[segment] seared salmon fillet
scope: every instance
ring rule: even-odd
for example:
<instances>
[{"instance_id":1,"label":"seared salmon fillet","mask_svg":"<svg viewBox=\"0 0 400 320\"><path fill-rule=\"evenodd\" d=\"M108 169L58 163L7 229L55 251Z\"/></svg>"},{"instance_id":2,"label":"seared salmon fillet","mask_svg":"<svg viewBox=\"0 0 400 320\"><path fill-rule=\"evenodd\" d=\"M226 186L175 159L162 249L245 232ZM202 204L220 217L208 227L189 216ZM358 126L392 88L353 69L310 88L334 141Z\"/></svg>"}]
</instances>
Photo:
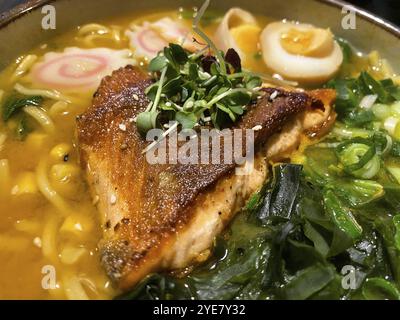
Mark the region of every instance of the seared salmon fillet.
<instances>
[{"instance_id":1,"label":"seared salmon fillet","mask_svg":"<svg viewBox=\"0 0 400 320\"><path fill-rule=\"evenodd\" d=\"M120 289L126 290L133 286L144 277L153 272L186 267L204 255L211 246L216 235L221 232L246 201L250 195L261 187L267 175L267 158L278 158L277 152L268 155L268 150L277 146L267 144L271 136L277 144L284 144L284 148L277 148L279 154L283 154L297 147L299 135L305 130L306 114L324 110L332 104L336 94L331 89L311 92L290 92L280 89L266 89L264 94L248 111L236 125L235 129L256 129L254 133L256 152L253 171L248 175L235 175L236 164L149 164L143 151L149 145L138 132L134 121L135 117L146 108L149 102L143 90L152 83L149 77L137 68L129 66L113 72L111 76L104 78L94 97L92 106L77 119L81 163L87 174L88 181L104 225L104 237L99 245L103 265L108 275ZM299 126L294 140L286 131L285 126L291 123Z\"/></svg>"}]
</instances>

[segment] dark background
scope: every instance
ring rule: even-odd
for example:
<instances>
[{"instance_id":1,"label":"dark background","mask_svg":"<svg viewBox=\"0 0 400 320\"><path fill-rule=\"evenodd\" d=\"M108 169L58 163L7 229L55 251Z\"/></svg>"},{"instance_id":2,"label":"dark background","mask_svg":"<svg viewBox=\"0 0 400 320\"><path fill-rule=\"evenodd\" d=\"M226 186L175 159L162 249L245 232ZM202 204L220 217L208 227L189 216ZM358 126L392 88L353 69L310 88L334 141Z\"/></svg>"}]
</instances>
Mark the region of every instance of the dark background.
<instances>
[{"instance_id":1,"label":"dark background","mask_svg":"<svg viewBox=\"0 0 400 320\"><path fill-rule=\"evenodd\" d=\"M346 1L366 9L400 26L400 0L348 0ZM0 0L0 12L7 10L12 7L16 5L24 2L26 0Z\"/></svg>"}]
</instances>

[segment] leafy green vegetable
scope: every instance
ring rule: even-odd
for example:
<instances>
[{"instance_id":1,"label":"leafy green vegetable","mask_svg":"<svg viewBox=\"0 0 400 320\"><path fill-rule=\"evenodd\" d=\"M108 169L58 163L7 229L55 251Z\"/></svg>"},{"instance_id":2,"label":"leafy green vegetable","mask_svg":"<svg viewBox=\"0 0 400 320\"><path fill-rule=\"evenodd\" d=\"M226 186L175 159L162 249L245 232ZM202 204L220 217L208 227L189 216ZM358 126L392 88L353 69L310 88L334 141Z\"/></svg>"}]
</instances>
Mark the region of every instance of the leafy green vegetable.
<instances>
[{"instance_id":1,"label":"leafy green vegetable","mask_svg":"<svg viewBox=\"0 0 400 320\"><path fill-rule=\"evenodd\" d=\"M300 182L299 180L299 176L302 169L300 166L278 166L274 172L273 181L270 186L271 188L266 195L262 206L257 216L262 222L266 223L271 219L290 219L295 209L295 203Z\"/></svg>"},{"instance_id":2,"label":"leafy green vegetable","mask_svg":"<svg viewBox=\"0 0 400 320\"><path fill-rule=\"evenodd\" d=\"M393 80L389 78L390 79L385 79L381 81L380 81L385 90L389 93L392 98L398 101L400 100L400 87L394 84Z\"/></svg>"},{"instance_id":3,"label":"leafy green vegetable","mask_svg":"<svg viewBox=\"0 0 400 320\"><path fill-rule=\"evenodd\" d=\"M327 87L335 89L337 94L335 105L335 111L341 116L348 114L358 106L361 99L358 85L358 81L351 79L339 79L328 82Z\"/></svg>"},{"instance_id":4,"label":"leafy green vegetable","mask_svg":"<svg viewBox=\"0 0 400 320\"><path fill-rule=\"evenodd\" d=\"M7 121L15 114L21 109L26 106L38 106L42 103L43 99L41 96L32 96L24 97L10 96L5 102L2 108L2 117L4 121Z\"/></svg>"},{"instance_id":5,"label":"leafy green vegetable","mask_svg":"<svg viewBox=\"0 0 400 320\"><path fill-rule=\"evenodd\" d=\"M343 142L336 147L336 153L339 160L343 166L344 170L348 173L354 176L359 178L370 179L374 177L378 172L380 168L380 161L377 155L375 146L374 141L369 140L364 138L357 137Z\"/></svg>"},{"instance_id":6,"label":"leafy green vegetable","mask_svg":"<svg viewBox=\"0 0 400 320\"><path fill-rule=\"evenodd\" d=\"M394 237L396 249L400 251L400 215L397 215L393 217L393 222L395 226L396 230L395 237Z\"/></svg>"},{"instance_id":7,"label":"leafy green vegetable","mask_svg":"<svg viewBox=\"0 0 400 320\"><path fill-rule=\"evenodd\" d=\"M363 287L362 292L365 298L369 300L388 300L386 299L395 300L400 300L400 291L393 284L386 280L381 278L369 278Z\"/></svg>"},{"instance_id":8,"label":"leafy green vegetable","mask_svg":"<svg viewBox=\"0 0 400 320\"><path fill-rule=\"evenodd\" d=\"M356 239L360 237L362 233L362 227L358 223L354 217L351 211L343 205L340 200L331 189L324 192L324 202L326 207L326 211L332 216L332 219L339 229L344 232L352 238Z\"/></svg>"},{"instance_id":9,"label":"leafy green vegetable","mask_svg":"<svg viewBox=\"0 0 400 320\"><path fill-rule=\"evenodd\" d=\"M381 218L376 225L374 216L378 211L380 217L386 216L385 210L380 207L384 204L380 199L376 199L370 209L355 209L357 220L345 210L340 198L328 187L323 190L310 179L306 172L302 172L301 166L292 164L282 164L273 167L273 178L265 184L261 191L250 198L244 211L238 214L229 231L217 240L212 258L204 264L196 267L192 273L179 279L167 274L154 274L149 276L128 294L119 298L128 299L336 299L369 298L377 294L377 288L385 298L396 298L394 289L399 282L395 270L398 257L397 253L386 254L386 249L394 236L388 225L392 221ZM355 290L343 289L341 269L346 265L350 265L355 267L360 282Z\"/></svg>"},{"instance_id":10,"label":"leafy green vegetable","mask_svg":"<svg viewBox=\"0 0 400 320\"><path fill-rule=\"evenodd\" d=\"M136 121L137 127L139 131L143 134L144 134L149 130L156 127L157 119L159 113L151 110L152 111L147 112L143 112L138 115Z\"/></svg>"},{"instance_id":11,"label":"leafy green vegetable","mask_svg":"<svg viewBox=\"0 0 400 320\"><path fill-rule=\"evenodd\" d=\"M308 298L322 289L331 282L334 278L335 273L333 269L332 269L318 263L301 271L294 280L288 283L283 289L285 293L284 297L289 300L303 300Z\"/></svg>"},{"instance_id":12,"label":"leafy green vegetable","mask_svg":"<svg viewBox=\"0 0 400 320\"><path fill-rule=\"evenodd\" d=\"M33 129L29 122L27 118L21 111L23 107L28 106L40 106L44 99L40 96L23 96L18 94L14 94L7 98L3 105L1 109L3 121L6 122L12 118L15 118L17 125L15 129L13 129L15 136L18 140L23 141L26 137L28 133Z\"/></svg>"},{"instance_id":13,"label":"leafy green vegetable","mask_svg":"<svg viewBox=\"0 0 400 320\"><path fill-rule=\"evenodd\" d=\"M400 157L400 142L396 141L393 144L391 151L391 155L398 157Z\"/></svg>"},{"instance_id":14,"label":"leafy green vegetable","mask_svg":"<svg viewBox=\"0 0 400 320\"><path fill-rule=\"evenodd\" d=\"M335 191L346 203L348 205L354 208L363 206L384 196L384 187L380 184L375 181L371 180L352 179L344 178L339 181L330 182L327 187Z\"/></svg>"},{"instance_id":15,"label":"leafy green vegetable","mask_svg":"<svg viewBox=\"0 0 400 320\"><path fill-rule=\"evenodd\" d=\"M343 64L346 64L350 62L353 55L353 51L348 41L344 39L339 37L335 37L335 39L340 46L342 50L343 54Z\"/></svg>"},{"instance_id":16,"label":"leafy green vegetable","mask_svg":"<svg viewBox=\"0 0 400 320\"><path fill-rule=\"evenodd\" d=\"M396 100L400 100L400 87L395 85L391 79L385 79L380 81L376 80L367 72L362 71L357 79L335 79L328 82L326 86L335 89L337 92L336 104L335 108L341 118L349 115L349 113L356 111L362 111L359 105L363 97L367 95L376 94L377 96L377 102L383 103L385 104L394 102ZM365 112L360 120L359 112L357 114L359 124L367 123L371 121L373 116L370 112ZM347 121L352 121L351 116ZM354 113L353 118L356 116Z\"/></svg>"}]
</instances>

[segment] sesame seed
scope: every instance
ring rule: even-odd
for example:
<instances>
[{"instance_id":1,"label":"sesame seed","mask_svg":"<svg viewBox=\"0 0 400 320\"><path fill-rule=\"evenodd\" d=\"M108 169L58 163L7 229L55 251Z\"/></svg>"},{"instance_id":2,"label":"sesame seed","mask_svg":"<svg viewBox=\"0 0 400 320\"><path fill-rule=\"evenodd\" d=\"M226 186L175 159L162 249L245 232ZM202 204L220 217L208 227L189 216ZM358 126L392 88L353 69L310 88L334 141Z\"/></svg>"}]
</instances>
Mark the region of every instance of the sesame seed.
<instances>
[{"instance_id":1,"label":"sesame seed","mask_svg":"<svg viewBox=\"0 0 400 320\"><path fill-rule=\"evenodd\" d=\"M99 202L100 199L98 195L96 195L93 199L92 204L95 205Z\"/></svg>"},{"instance_id":2,"label":"sesame seed","mask_svg":"<svg viewBox=\"0 0 400 320\"><path fill-rule=\"evenodd\" d=\"M258 131L262 129L262 126L261 125L257 125L253 127L252 130L254 131Z\"/></svg>"},{"instance_id":3,"label":"sesame seed","mask_svg":"<svg viewBox=\"0 0 400 320\"><path fill-rule=\"evenodd\" d=\"M43 247L42 246L42 242L40 238L39 237L35 237L33 240L33 244L39 248Z\"/></svg>"},{"instance_id":4,"label":"sesame seed","mask_svg":"<svg viewBox=\"0 0 400 320\"><path fill-rule=\"evenodd\" d=\"M19 188L18 185L15 185L11 190L11 194L14 195L15 195L19 192Z\"/></svg>"},{"instance_id":5,"label":"sesame seed","mask_svg":"<svg viewBox=\"0 0 400 320\"><path fill-rule=\"evenodd\" d=\"M117 199L116 195L112 194L110 198L110 204L112 205L116 204L117 200Z\"/></svg>"},{"instance_id":6,"label":"sesame seed","mask_svg":"<svg viewBox=\"0 0 400 320\"><path fill-rule=\"evenodd\" d=\"M270 99L273 100L278 96L278 91L275 91L271 94Z\"/></svg>"},{"instance_id":7,"label":"sesame seed","mask_svg":"<svg viewBox=\"0 0 400 320\"><path fill-rule=\"evenodd\" d=\"M126 131L126 125L124 124L119 124L119 129L122 131Z\"/></svg>"},{"instance_id":8,"label":"sesame seed","mask_svg":"<svg viewBox=\"0 0 400 320\"><path fill-rule=\"evenodd\" d=\"M138 101L139 99L138 95L136 94L134 94L132 95L134 100Z\"/></svg>"},{"instance_id":9,"label":"sesame seed","mask_svg":"<svg viewBox=\"0 0 400 320\"><path fill-rule=\"evenodd\" d=\"M136 122L136 117L134 118L130 118L129 121L131 123Z\"/></svg>"}]
</instances>

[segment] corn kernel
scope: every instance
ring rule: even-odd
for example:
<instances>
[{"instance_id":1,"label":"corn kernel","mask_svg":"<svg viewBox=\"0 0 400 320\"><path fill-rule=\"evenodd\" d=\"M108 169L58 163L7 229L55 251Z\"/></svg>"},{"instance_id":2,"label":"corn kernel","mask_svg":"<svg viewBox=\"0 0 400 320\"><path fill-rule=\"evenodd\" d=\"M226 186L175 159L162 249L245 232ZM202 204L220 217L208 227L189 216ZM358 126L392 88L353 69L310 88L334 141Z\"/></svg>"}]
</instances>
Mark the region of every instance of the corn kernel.
<instances>
[{"instance_id":1,"label":"corn kernel","mask_svg":"<svg viewBox=\"0 0 400 320\"><path fill-rule=\"evenodd\" d=\"M76 165L71 164L67 164L61 163L63 164L56 164L51 167L50 173L52 178L60 182L68 182L75 178L79 176L80 170Z\"/></svg>"},{"instance_id":2,"label":"corn kernel","mask_svg":"<svg viewBox=\"0 0 400 320\"><path fill-rule=\"evenodd\" d=\"M374 66L379 66L380 62L380 56L378 52L378 51L375 50L371 52L370 53L368 56L369 63Z\"/></svg>"},{"instance_id":3,"label":"corn kernel","mask_svg":"<svg viewBox=\"0 0 400 320\"><path fill-rule=\"evenodd\" d=\"M34 194L38 193L38 186L37 186L35 174L32 172L24 172L20 174L19 174L16 180L16 182L11 191L11 194L14 195L30 194Z\"/></svg>"},{"instance_id":4,"label":"corn kernel","mask_svg":"<svg viewBox=\"0 0 400 320\"><path fill-rule=\"evenodd\" d=\"M27 147L31 149L32 150L38 150L43 149L46 143L47 143L48 135L47 135L43 133L31 132L27 137L25 142Z\"/></svg>"},{"instance_id":5,"label":"corn kernel","mask_svg":"<svg viewBox=\"0 0 400 320\"><path fill-rule=\"evenodd\" d=\"M14 223L15 228L16 230L28 233L32 235L35 235L40 233L41 227L40 223L38 221L34 221L26 219L22 219L24 220L19 220Z\"/></svg>"},{"instance_id":6,"label":"corn kernel","mask_svg":"<svg viewBox=\"0 0 400 320\"><path fill-rule=\"evenodd\" d=\"M72 148L69 144L65 143L61 143L52 148L52 149L50 152L50 154L51 158L55 161L63 161L65 156L66 156L71 152Z\"/></svg>"},{"instance_id":7,"label":"corn kernel","mask_svg":"<svg viewBox=\"0 0 400 320\"><path fill-rule=\"evenodd\" d=\"M60 258L61 262L68 265L72 265L78 262L87 252L88 251L84 248L80 248L71 246L65 246L61 252L60 254Z\"/></svg>"},{"instance_id":8,"label":"corn kernel","mask_svg":"<svg viewBox=\"0 0 400 320\"><path fill-rule=\"evenodd\" d=\"M79 192L81 186L80 173L80 168L76 165L71 164L67 163L60 163L52 166L50 170L50 180L53 187L56 191L67 197L75 197Z\"/></svg>"},{"instance_id":9,"label":"corn kernel","mask_svg":"<svg viewBox=\"0 0 400 320\"><path fill-rule=\"evenodd\" d=\"M65 219L60 229L60 232L66 234L72 234L79 237L86 233L88 233L92 231L94 226L92 220L88 217L84 215L76 214L71 214Z\"/></svg>"}]
</instances>

